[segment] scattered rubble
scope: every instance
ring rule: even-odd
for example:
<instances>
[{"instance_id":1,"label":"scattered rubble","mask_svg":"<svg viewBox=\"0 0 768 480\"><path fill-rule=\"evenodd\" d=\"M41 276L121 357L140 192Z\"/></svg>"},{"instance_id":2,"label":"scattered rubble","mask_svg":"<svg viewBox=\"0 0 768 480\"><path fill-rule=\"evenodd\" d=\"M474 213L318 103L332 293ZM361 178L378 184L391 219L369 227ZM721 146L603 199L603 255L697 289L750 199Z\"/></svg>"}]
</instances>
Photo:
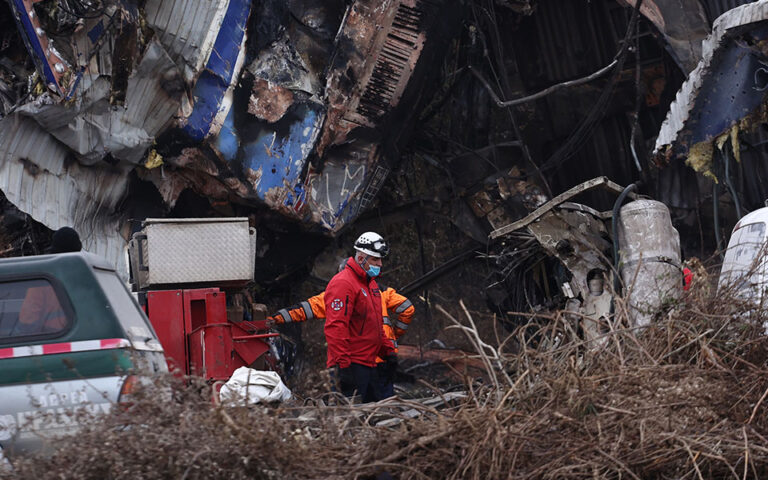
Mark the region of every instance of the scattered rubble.
<instances>
[{"instance_id":1,"label":"scattered rubble","mask_svg":"<svg viewBox=\"0 0 768 480\"><path fill-rule=\"evenodd\" d=\"M209 386L195 384L175 389L173 401L159 402L140 394L129 412L117 411L103 422L90 424L74 443L63 443L47 458L15 459L9 478L184 477L189 478L273 476L291 478L345 478L387 475L399 478L664 478L668 477L719 478L730 476L762 479L768 473L767 424L764 414L766 391L766 338L762 333L762 318L733 318L725 329L721 321L737 303L711 293L706 280L686 294L673 313L641 332L620 327L608 332L602 348L586 352L581 341L531 344L519 328L505 342L518 341L518 353L502 353L498 346L484 345L475 353L485 365L487 384L467 383L462 390L412 398L401 396L371 404L350 405L335 397L300 395L293 405L238 407L212 405ZM453 323L474 337L473 317L464 315ZM564 321L563 315L552 318L554 325ZM557 334L555 328L542 332L545 336ZM618 317L627 319L621 306Z\"/></svg>"}]
</instances>

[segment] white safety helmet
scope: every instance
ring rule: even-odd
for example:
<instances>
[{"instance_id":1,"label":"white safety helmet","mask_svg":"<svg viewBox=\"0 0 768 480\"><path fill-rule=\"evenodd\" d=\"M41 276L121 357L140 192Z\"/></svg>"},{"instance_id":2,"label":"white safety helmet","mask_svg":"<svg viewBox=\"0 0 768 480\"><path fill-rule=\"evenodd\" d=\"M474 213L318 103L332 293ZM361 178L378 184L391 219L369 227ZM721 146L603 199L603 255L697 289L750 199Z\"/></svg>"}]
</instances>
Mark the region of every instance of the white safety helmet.
<instances>
[{"instance_id":1,"label":"white safety helmet","mask_svg":"<svg viewBox=\"0 0 768 480\"><path fill-rule=\"evenodd\" d=\"M388 245L380 235L374 232L365 232L357 239L354 245L354 249L358 251L374 257L381 258L387 256L389 249Z\"/></svg>"}]
</instances>

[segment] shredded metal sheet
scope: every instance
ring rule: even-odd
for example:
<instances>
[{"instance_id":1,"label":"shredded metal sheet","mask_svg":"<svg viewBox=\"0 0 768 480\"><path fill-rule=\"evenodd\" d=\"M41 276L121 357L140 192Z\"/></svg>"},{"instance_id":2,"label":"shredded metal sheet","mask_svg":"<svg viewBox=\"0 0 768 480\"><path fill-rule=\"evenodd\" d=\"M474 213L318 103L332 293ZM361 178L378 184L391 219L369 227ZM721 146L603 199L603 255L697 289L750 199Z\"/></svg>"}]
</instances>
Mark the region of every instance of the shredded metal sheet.
<instances>
[{"instance_id":1,"label":"shredded metal sheet","mask_svg":"<svg viewBox=\"0 0 768 480\"><path fill-rule=\"evenodd\" d=\"M147 24L154 30L159 33L158 37L161 44L165 47L173 61L182 68L185 81L193 83L205 65L213 49L219 31L227 11L229 1L193 0L165 0L146 2L145 11Z\"/></svg>"},{"instance_id":2,"label":"shredded metal sheet","mask_svg":"<svg viewBox=\"0 0 768 480\"><path fill-rule=\"evenodd\" d=\"M179 106L178 93L175 82L178 72L168 56L160 45L153 41L148 47L138 66L128 80L125 106L113 106L109 104L111 90L109 76L87 74L77 88L78 92L73 104L58 102L46 94L16 110L33 118L49 132L71 149L84 164L92 164L100 161L107 152L116 159L135 164L142 160L155 137L172 119Z\"/></svg>"},{"instance_id":3,"label":"shredded metal sheet","mask_svg":"<svg viewBox=\"0 0 768 480\"><path fill-rule=\"evenodd\" d=\"M654 154L659 153L664 146L673 144L678 138L679 133L683 130L690 116L695 101L705 79L713 67L713 61L715 54L720 48L730 30L768 19L768 0L760 0L756 2L738 7L723 14L714 22L712 34L703 42L702 59L678 92L674 101L661 128L655 144Z\"/></svg>"},{"instance_id":4,"label":"shredded metal sheet","mask_svg":"<svg viewBox=\"0 0 768 480\"><path fill-rule=\"evenodd\" d=\"M73 226L79 233L86 251L103 256L112 264L120 268L124 265L124 249L127 243L119 233L120 222L112 216L117 203L123 198L128 181L126 172L103 163L98 167L87 167L68 159L69 150L32 120L21 116L9 116L0 121L0 188L11 203L51 229L57 229L64 226Z\"/></svg>"}]
</instances>

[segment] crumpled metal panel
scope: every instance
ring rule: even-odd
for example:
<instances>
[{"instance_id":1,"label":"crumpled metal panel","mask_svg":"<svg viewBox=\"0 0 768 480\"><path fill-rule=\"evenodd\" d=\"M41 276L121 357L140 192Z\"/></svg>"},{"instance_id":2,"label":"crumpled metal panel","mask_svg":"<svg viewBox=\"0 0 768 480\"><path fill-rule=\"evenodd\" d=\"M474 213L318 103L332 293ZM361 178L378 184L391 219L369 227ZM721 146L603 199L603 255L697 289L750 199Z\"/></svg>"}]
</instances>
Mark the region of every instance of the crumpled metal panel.
<instances>
[{"instance_id":1,"label":"crumpled metal panel","mask_svg":"<svg viewBox=\"0 0 768 480\"><path fill-rule=\"evenodd\" d=\"M192 138L199 141L210 135L217 134L231 108L233 91L245 59L245 31L251 3L247 0L230 0L211 51L204 67L197 78L192 92L193 110L182 122L183 130Z\"/></svg>"},{"instance_id":2,"label":"crumpled metal panel","mask_svg":"<svg viewBox=\"0 0 768 480\"><path fill-rule=\"evenodd\" d=\"M16 115L0 120L0 189L14 205L51 229L57 229L63 226L72 226L80 234L85 250L103 256L112 264L118 267L124 266L124 250L126 242L119 232L120 222L114 216L114 210L126 191L128 181L127 172L102 163L99 167L87 167L69 160L68 149L31 119Z\"/></svg>"},{"instance_id":3,"label":"crumpled metal panel","mask_svg":"<svg viewBox=\"0 0 768 480\"><path fill-rule=\"evenodd\" d=\"M302 91L312 95L320 94L322 86L316 73L311 70L293 44L294 40L286 32L282 37L267 48L261 51L258 55L247 67L248 72L258 79L262 79L281 87L295 91Z\"/></svg>"},{"instance_id":4,"label":"crumpled metal panel","mask_svg":"<svg viewBox=\"0 0 768 480\"><path fill-rule=\"evenodd\" d=\"M398 104L424 47L426 33L422 27L429 12L434 13L437 2L430 0L358 0L349 7L336 40L336 49L327 78L326 92L328 104L328 120L325 125L317 151L322 155L328 146L343 144L351 131L360 126L373 127Z\"/></svg>"},{"instance_id":5,"label":"crumpled metal panel","mask_svg":"<svg viewBox=\"0 0 768 480\"><path fill-rule=\"evenodd\" d=\"M225 0L151 0L144 7L146 22L157 34L158 39L168 52L174 63L180 67L185 81L193 83L206 64L214 48L217 36L227 13L230 1Z\"/></svg>"},{"instance_id":6,"label":"crumpled metal panel","mask_svg":"<svg viewBox=\"0 0 768 480\"><path fill-rule=\"evenodd\" d=\"M379 129L396 109L408 86L423 52L431 26L435 21L443 2L435 0L357 0L348 7L335 41L335 48L326 79L326 102L328 110L316 151L322 159L320 171L311 170L306 177L308 213L310 220L335 233L352 220L369 205L389 174L389 167L384 161L381 145L384 136Z\"/></svg>"},{"instance_id":7,"label":"crumpled metal panel","mask_svg":"<svg viewBox=\"0 0 768 480\"><path fill-rule=\"evenodd\" d=\"M754 2L756 0L699 0L706 13L710 23L713 23L719 16L728 11L742 5Z\"/></svg>"},{"instance_id":8,"label":"crumpled metal panel","mask_svg":"<svg viewBox=\"0 0 768 480\"><path fill-rule=\"evenodd\" d=\"M254 117L235 125L236 110L230 111L218 136L210 143L226 161L240 165L245 179L251 189L251 195L264 201L277 210L294 215L296 210L301 209L304 202L304 189L302 179L308 157L312 151L324 118L324 107L314 102L309 101L294 104L280 120L273 124Z\"/></svg>"},{"instance_id":9,"label":"crumpled metal panel","mask_svg":"<svg viewBox=\"0 0 768 480\"><path fill-rule=\"evenodd\" d=\"M262 200L274 209L295 218L302 218L305 197L303 179L309 157L314 148L325 117L325 108L313 94L320 86L300 56L290 44L285 32L282 37L260 52L248 66L242 81L243 91L238 91L238 98L248 98L247 106L238 102L228 113L216 137L208 141L223 160L230 164L233 171L239 171L248 191L236 193L244 198Z\"/></svg>"},{"instance_id":10,"label":"crumpled metal panel","mask_svg":"<svg viewBox=\"0 0 768 480\"><path fill-rule=\"evenodd\" d=\"M640 12L654 24L665 37L673 57L684 72L688 72L694 69L701 57L701 42L709 33L709 25L703 8L699 0L646 0L641 5ZM631 7L635 7L637 0L625 0Z\"/></svg>"},{"instance_id":11,"label":"crumpled metal panel","mask_svg":"<svg viewBox=\"0 0 768 480\"><path fill-rule=\"evenodd\" d=\"M750 30L756 41L768 39L768 28L764 23L768 18L768 0L762 0L727 11L714 22L712 34L703 42L702 59L678 92L657 137L653 154L659 154L668 146L674 146L672 156L685 155L690 147L698 142L711 139L733 123L753 112L762 102L765 93L754 88L755 72L766 59L762 51L731 39L733 33L743 34Z\"/></svg>"},{"instance_id":12,"label":"crumpled metal panel","mask_svg":"<svg viewBox=\"0 0 768 480\"><path fill-rule=\"evenodd\" d=\"M348 144L337 155L325 160L322 172L309 171L306 182L308 191L307 202L312 221L332 232L336 232L355 218L366 207L378 191L386 178L389 171L380 161L380 152L374 145Z\"/></svg>"},{"instance_id":13,"label":"crumpled metal panel","mask_svg":"<svg viewBox=\"0 0 768 480\"><path fill-rule=\"evenodd\" d=\"M182 73L184 80L192 89L191 97L183 102L181 123L185 132L193 139L199 141L218 132L231 107L233 90L243 65L246 22L250 13L250 2L246 0L188 0L160 1L149 1L145 8L147 24L157 32L160 41Z\"/></svg>"},{"instance_id":14,"label":"crumpled metal panel","mask_svg":"<svg viewBox=\"0 0 768 480\"><path fill-rule=\"evenodd\" d=\"M49 132L71 149L84 164L92 164L101 160L107 152L116 159L135 164L142 160L155 137L172 119L179 107L180 87L178 70L160 44L153 40L148 46L136 69L128 80L126 98L123 106L110 105L111 83L109 75L85 75L76 88L76 95L71 103L64 103L46 94L18 108L18 112L33 118Z\"/></svg>"}]
</instances>

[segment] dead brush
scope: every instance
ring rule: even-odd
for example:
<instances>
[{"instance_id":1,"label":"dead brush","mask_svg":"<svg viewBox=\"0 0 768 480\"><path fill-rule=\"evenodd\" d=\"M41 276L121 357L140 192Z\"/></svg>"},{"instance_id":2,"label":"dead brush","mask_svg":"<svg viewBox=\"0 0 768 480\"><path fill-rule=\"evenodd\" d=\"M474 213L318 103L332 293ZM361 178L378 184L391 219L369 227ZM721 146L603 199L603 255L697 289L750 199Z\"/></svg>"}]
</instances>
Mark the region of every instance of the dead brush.
<instances>
[{"instance_id":1,"label":"dead brush","mask_svg":"<svg viewBox=\"0 0 768 480\"><path fill-rule=\"evenodd\" d=\"M15 460L9 478L299 478L371 478L387 473L396 478L627 479L655 479L768 478L768 345L760 311L744 314L744 305L735 299L716 295L700 270L696 287L646 329L627 328L624 304L616 302L616 319L599 342L583 342L561 314L542 322L540 318L500 342L490 342L488 332L478 332L471 314L464 307L459 319L440 309L474 346L486 369L488 383L467 385L467 399L442 410L395 398L374 404L318 406L320 400L307 398L303 404L233 408L212 405L209 386L198 382L178 388L173 401L156 402L149 391L129 412L119 412L88 425L77 437L63 440L51 456ZM387 428L377 427L375 418L400 417ZM415 419L403 414L406 408L419 413ZM515 354L507 353L509 343L515 343Z\"/></svg>"}]
</instances>

